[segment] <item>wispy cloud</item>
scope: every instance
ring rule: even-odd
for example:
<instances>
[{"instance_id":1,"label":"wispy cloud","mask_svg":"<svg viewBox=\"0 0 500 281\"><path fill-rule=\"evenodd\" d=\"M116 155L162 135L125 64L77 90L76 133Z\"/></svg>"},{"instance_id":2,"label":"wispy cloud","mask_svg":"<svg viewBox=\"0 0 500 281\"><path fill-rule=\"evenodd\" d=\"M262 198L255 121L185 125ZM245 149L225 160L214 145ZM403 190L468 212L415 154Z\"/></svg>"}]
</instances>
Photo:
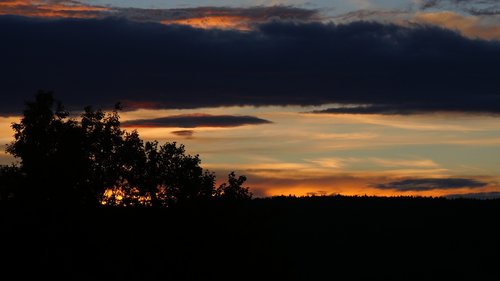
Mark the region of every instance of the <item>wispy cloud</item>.
<instances>
[{"instance_id":1,"label":"wispy cloud","mask_svg":"<svg viewBox=\"0 0 500 281\"><path fill-rule=\"evenodd\" d=\"M309 137L318 140L364 140L373 139L377 137L378 135L374 133L365 133L362 132L358 133L316 133L311 135L310 133L305 134L304 137Z\"/></svg>"},{"instance_id":2,"label":"wispy cloud","mask_svg":"<svg viewBox=\"0 0 500 281\"><path fill-rule=\"evenodd\" d=\"M305 160L309 162L317 165L323 168L334 169L340 169L345 167L347 163L355 161L358 161L358 159L350 158L352 159L338 158L317 158L315 159L307 159Z\"/></svg>"},{"instance_id":3,"label":"wispy cloud","mask_svg":"<svg viewBox=\"0 0 500 281\"><path fill-rule=\"evenodd\" d=\"M394 159L372 158L368 158L369 161L371 161L377 165L384 167L403 167L426 168L436 168L440 166L432 160L430 159Z\"/></svg>"},{"instance_id":4,"label":"wispy cloud","mask_svg":"<svg viewBox=\"0 0 500 281\"><path fill-rule=\"evenodd\" d=\"M488 127L479 127L472 121L462 116L451 118L445 115L440 118L442 122L435 122L435 118L439 118L439 115L421 116L401 116L398 118L394 118L390 116L383 115L347 114L341 114L333 113L328 110L321 110L308 115L308 117L330 120L333 118L337 120L349 121L353 123L361 123L380 126L417 131L451 131L468 132L479 131L487 129L496 129L498 125L487 123ZM495 118L489 118L496 123Z\"/></svg>"},{"instance_id":5,"label":"wispy cloud","mask_svg":"<svg viewBox=\"0 0 500 281\"><path fill-rule=\"evenodd\" d=\"M319 166L323 168L344 169L350 165L354 165L367 164L373 166L373 169L376 170L382 168L399 168L430 169L439 168L439 165L430 159L399 159L383 158L369 157L365 158L357 157L351 157L347 158L335 157L325 158L321 158L309 159L304 159L308 162Z\"/></svg>"}]
</instances>

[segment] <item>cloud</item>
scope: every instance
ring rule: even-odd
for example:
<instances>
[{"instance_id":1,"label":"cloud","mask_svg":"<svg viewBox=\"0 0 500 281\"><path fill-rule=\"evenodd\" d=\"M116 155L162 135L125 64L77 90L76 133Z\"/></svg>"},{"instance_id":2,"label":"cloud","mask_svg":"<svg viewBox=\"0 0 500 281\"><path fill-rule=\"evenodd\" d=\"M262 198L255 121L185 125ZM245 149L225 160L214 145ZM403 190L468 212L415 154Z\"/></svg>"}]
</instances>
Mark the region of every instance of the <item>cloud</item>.
<instances>
[{"instance_id":1,"label":"cloud","mask_svg":"<svg viewBox=\"0 0 500 281\"><path fill-rule=\"evenodd\" d=\"M104 12L111 10L107 7L86 5L77 1L65 0L4 0L0 2L0 15L17 15L31 17L56 18L94 18L99 17L105 14Z\"/></svg>"},{"instance_id":2,"label":"cloud","mask_svg":"<svg viewBox=\"0 0 500 281\"><path fill-rule=\"evenodd\" d=\"M462 34L471 38L480 38L492 40L500 40L500 18L496 17L471 15L463 15L458 13L447 11L439 11L441 12L423 13L416 13L411 20L416 23L431 24L452 30L457 30Z\"/></svg>"},{"instance_id":3,"label":"cloud","mask_svg":"<svg viewBox=\"0 0 500 281\"><path fill-rule=\"evenodd\" d=\"M194 131L192 130L178 130L176 131L172 131L171 133L175 135L183 137L190 138L194 135Z\"/></svg>"},{"instance_id":4,"label":"cloud","mask_svg":"<svg viewBox=\"0 0 500 281\"><path fill-rule=\"evenodd\" d=\"M350 106L330 108L312 111L311 113L324 114L370 114L393 115L406 115L421 114L445 112L472 113L471 114L483 113L492 114L498 114L498 104L494 103L490 105L484 104L473 100L468 104L451 100L447 101L443 101L434 103L405 103L386 105L382 104L378 105L368 105Z\"/></svg>"},{"instance_id":5,"label":"cloud","mask_svg":"<svg viewBox=\"0 0 500 281\"><path fill-rule=\"evenodd\" d=\"M488 183L472 179L462 178L424 178L420 179L408 179L399 181L395 181L387 183L374 184L373 187L380 189L393 189L399 191L427 191L439 189L446 189L469 188L471 189L484 187L488 185Z\"/></svg>"},{"instance_id":6,"label":"cloud","mask_svg":"<svg viewBox=\"0 0 500 281\"><path fill-rule=\"evenodd\" d=\"M177 115L151 119L128 120L122 123L124 127L178 127L185 128L208 127L234 127L246 125L254 125L267 124L271 123L270 121L251 116L218 115L198 114L187 114L183 115ZM177 135L185 133L189 131L177 131Z\"/></svg>"},{"instance_id":7,"label":"cloud","mask_svg":"<svg viewBox=\"0 0 500 281\"><path fill-rule=\"evenodd\" d=\"M490 8L483 10L477 8L471 9L466 12L462 12L454 10L413 10L358 10L333 17L332 20L338 23L350 23L358 21L372 21L384 23L390 23L410 27L414 25L430 25L445 29L451 30L473 39L478 38L489 40L500 40L500 4L498 9L492 9Z\"/></svg>"},{"instance_id":8,"label":"cloud","mask_svg":"<svg viewBox=\"0 0 500 281\"><path fill-rule=\"evenodd\" d=\"M242 8L224 7L203 7L165 10L166 13L171 13L171 16L166 16L158 21L164 24L180 24L187 25L198 28L216 28L227 29L250 30L256 24L261 24L273 20L306 21L319 21L321 17L318 10L306 9L288 6L259 6L255 7ZM120 9L120 15L130 19L135 19L144 17L151 18L150 13L156 13L156 10L133 9Z\"/></svg>"},{"instance_id":9,"label":"cloud","mask_svg":"<svg viewBox=\"0 0 500 281\"><path fill-rule=\"evenodd\" d=\"M273 105L367 104L380 112L380 108L411 111L465 111L475 113L500 113L500 86L497 75L500 71L500 42L472 40L451 31L429 26L415 26L409 27L387 24L360 22L340 24L273 22L259 25L255 30L244 32L229 30L206 30L114 19L88 19L43 20L6 16L0 18L0 53L9 55L3 56L0 71L0 111L3 115L20 114L24 100L29 100L38 89L53 90L65 104L80 109L85 105L110 106L119 101L136 102L136 107L173 108L190 108L250 105L254 106Z\"/></svg>"},{"instance_id":10,"label":"cloud","mask_svg":"<svg viewBox=\"0 0 500 281\"><path fill-rule=\"evenodd\" d=\"M408 10L388 9L359 9L335 16L330 19L338 23L349 23L359 21L366 21L389 22L394 23L399 22L402 20L408 20L411 16L414 13Z\"/></svg>"},{"instance_id":11,"label":"cloud","mask_svg":"<svg viewBox=\"0 0 500 281\"><path fill-rule=\"evenodd\" d=\"M188 25L197 28L212 28L227 29L250 30L253 25L273 20L316 21L321 19L318 10L306 9L283 5L269 6L260 6L243 8L231 7L202 7L167 9L148 9L90 5L78 1L66 0L9 0L0 2L0 15L13 15L30 17L53 18L120 18L133 21Z\"/></svg>"},{"instance_id":12,"label":"cloud","mask_svg":"<svg viewBox=\"0 0 500 281\"><path fill-rule=\"evenodd\" d=\"M498 3L498 0L420 0L420 8L424 10L429 9L434 9L438 8L443 9L456 9L468 12L474 14L484 14L488 15L497 14L500 12L500 3Z\"/></svg>"},{"instance_id":13,"label":"cloud","mask_svg":"<svg viewBox=\"0 0 500 281\"><path fill-rule=\"evenodd\" d=\"M374 158L370 158L367 160L371 161L380 166L387 167L402 167L425 168L437 168L440 166L432 160L430 159L414 159L410 160L402 159L394 159Z\"/></svg>"}]
</instances>

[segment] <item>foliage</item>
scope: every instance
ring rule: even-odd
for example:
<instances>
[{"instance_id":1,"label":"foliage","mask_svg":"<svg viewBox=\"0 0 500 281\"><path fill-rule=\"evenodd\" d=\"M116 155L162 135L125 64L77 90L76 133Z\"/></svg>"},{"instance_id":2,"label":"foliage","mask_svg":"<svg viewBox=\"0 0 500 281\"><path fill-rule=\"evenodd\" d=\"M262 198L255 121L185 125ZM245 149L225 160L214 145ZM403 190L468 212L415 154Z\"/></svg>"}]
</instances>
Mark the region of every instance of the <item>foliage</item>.
<instances>
[{"instance_id":1,"label":"foliage","mask_svg":"<svg viewBox=\"0 0 500 281\"><path fill-rule=\"evenodd\" d=\"M12 125L14 132L14 140L7 148L7 152L20 159L20 165L0 167L0 186L2 199L9 197L40 203L98 205L96 204L125 205L169 206L181 204L190 204L219 197L231 200L246 200L252 198L248 188L242 186L246 179L243 175L237 178L233 171L229 174L228 183L215 187L216 179L215 174L202 168L199 155L187 155L184 145L173 142L160 145L157 141L143 142L137 131L127 132L120 127L119 104L109 113L86 107L79 120L70 117L70 113L64 109L62 105L54 99L52 93L39 92L34 102L28 102L21 121Z\"/></svg>"},{"instance_id":2,"label":"foliage","mask_svg":"<svg viewBox=\"0 0 500 281\"><path fill-rule=\"evenodd\" d=\"M247 180L246 176L239 176L238 179L233 171L228 176L228 183L224 183L217 189L217 193L223 198L227 200L234 201L246 200L251 199L252 195L248 187L242 187L243 183Z\"/></svg>"}]
</instances>

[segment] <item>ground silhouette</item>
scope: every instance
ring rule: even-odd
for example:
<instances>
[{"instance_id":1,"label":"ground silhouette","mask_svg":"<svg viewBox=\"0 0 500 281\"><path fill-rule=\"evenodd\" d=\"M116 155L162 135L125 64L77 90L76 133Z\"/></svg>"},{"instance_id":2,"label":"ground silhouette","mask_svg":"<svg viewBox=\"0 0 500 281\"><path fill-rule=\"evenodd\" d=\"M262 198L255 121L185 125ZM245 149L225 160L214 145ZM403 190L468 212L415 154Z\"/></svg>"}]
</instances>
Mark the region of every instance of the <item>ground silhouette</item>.
<instances>
[{"instance_id":1,"label":"ground silhouette","mask_svg":"<svg viewBox=\"0 0 500 281\"><path fill-rule=\"evenodd\" d=\"M54 279L77 280L385 280L498 280L500 273L497 266L500 259L500 231L498 227L499 201L451 200L440 198L396 198L319 196L315 197L290 197L258 198L237 204L217 204L186 207L158 208L102 206L98 208L68 209L41 207L29 210L3 201L0 205L2 232L2 276L15 276L6 280Z\"/></svg>"}]
</instances>

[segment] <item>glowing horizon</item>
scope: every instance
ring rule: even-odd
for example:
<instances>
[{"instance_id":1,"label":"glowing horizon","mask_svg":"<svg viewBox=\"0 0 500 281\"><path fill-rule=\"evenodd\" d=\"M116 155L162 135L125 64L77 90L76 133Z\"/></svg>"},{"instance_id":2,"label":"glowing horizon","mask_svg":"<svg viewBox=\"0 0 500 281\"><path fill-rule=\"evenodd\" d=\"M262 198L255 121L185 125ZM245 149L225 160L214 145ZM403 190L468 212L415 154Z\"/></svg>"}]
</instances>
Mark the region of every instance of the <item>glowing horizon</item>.
<instances>
[{"instance_id":1,"label":"glowing horizon","mask_svg":"<svg viewBox=\"0 0 500 281\"><path fill-rule=\"evenodd\" d=\"M248 184L257 196L325 194L394 196L404 195L421 196L441 196L452 194L479 192L493 192L500 188L497 183L500 178L496 168L496 160L500 153L500 124L495 116L479 116L458 114L445 114L402 116L337 114L328 115L304 113L319 107L253 107L248 106L179 110L166 110L142 109L122 112L122 121L172 116L182 116L186 117L224 114L232 116L250 115L272 121L268 124L208 127L201 125L187 129L183 127L158 127L126 126L127 131L137 129L143 139L164 142L176 141L185 145L189 153L200 155L203 167L216 172L218 183L223 182L228 172L233 170L248 177ZM376 189L375 185L410 179L449 179L464 178L478 180L485 183L483 187L469 188L467 186L417 191L419 190ZM5 143L13 133L5 126L19 119L11 117L0 122L3 128L0 138ZM14 159L5 154L0 154L0 161L6 164ZM189 131L189 134L177 134L178 131Z\"/></svg>"}]
</instances>

